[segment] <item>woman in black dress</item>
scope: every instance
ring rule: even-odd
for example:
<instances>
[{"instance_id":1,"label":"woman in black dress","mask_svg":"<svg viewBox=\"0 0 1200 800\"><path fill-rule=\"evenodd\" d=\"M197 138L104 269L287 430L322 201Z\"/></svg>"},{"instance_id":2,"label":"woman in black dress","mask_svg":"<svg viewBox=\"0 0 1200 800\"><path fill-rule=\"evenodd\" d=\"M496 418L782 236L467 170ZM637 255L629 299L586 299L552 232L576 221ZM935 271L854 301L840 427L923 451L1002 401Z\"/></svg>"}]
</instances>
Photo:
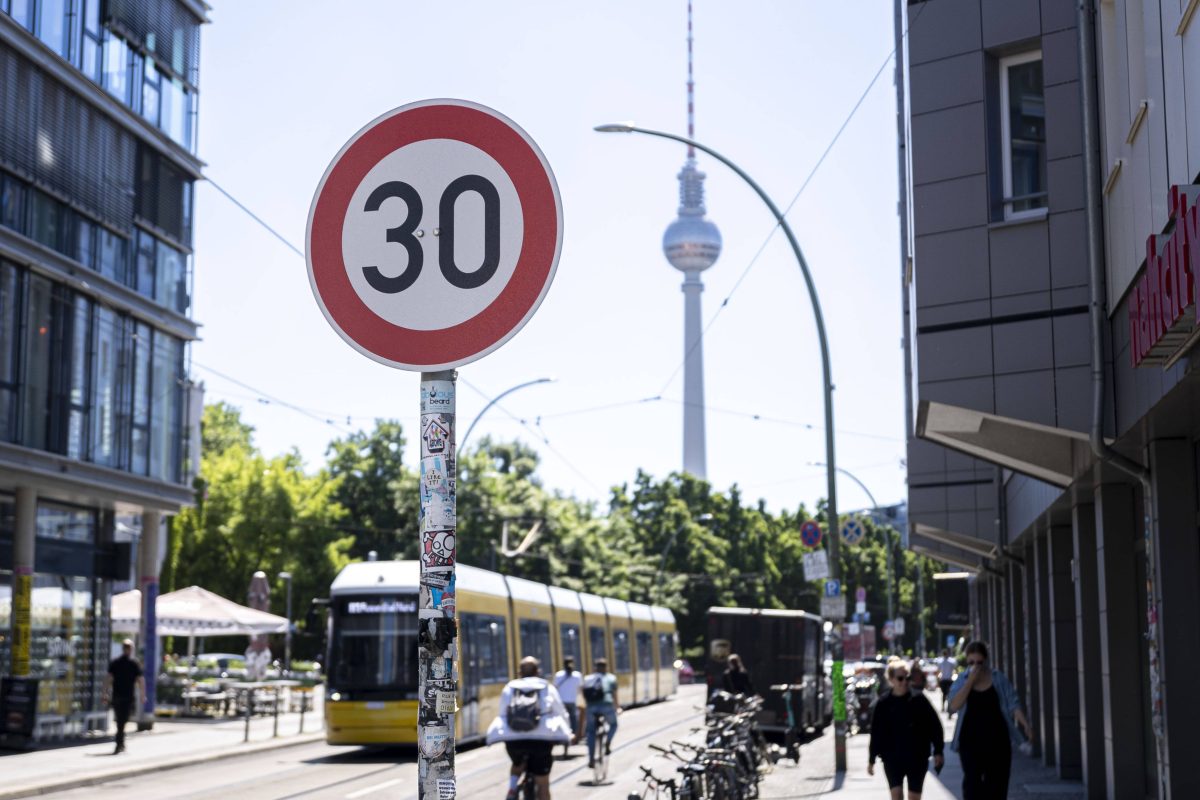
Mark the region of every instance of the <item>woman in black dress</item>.
<instances>
[{"instance_id":1,"label":"woman in black dress","mask_svg":"<svg viewBox=\"0 0 1200 800\"><path fill-rule=\"evenodd\" d=\"M963 770L963 800L1004 800L1008 794L1013 744L1022 744L1022 739L1017 730L1018 724L1027 739L1031 736L1029 726L1021 709L1015 690L1003 672L989 667L987 646L982 642L976 641L967 645L966 652L967 671L959 676L950 690L949 711L959 714L952 748L959 752Z\"/></svg>"},{"instance_id":2,"label":"woman in black dress","mask_svg":"<svg viewBox=\"0 0 1200 800\"><path fill-rule=\"evenodd\" d=\"M923 692L910 692L910 671L907 664L899 659L888 664L886 675L891 689L877 700L872 717L868 773L873 775L876 758L882 758L891 796L895 800L901 800L904 782L907 778L909 800L920 799L931 748L937 769L942 767L944 738L941 721Z\"/></svg>"}]
</instances>

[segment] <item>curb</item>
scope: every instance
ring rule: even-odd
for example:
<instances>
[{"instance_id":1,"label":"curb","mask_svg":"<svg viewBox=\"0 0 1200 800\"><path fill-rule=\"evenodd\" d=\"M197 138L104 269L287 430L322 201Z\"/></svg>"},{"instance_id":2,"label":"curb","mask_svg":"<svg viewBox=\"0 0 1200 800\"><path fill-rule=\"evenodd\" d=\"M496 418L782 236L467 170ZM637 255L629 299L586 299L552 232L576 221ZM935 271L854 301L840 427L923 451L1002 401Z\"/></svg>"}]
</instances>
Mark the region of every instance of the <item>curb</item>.
<instances>
[{"instance_id":1,"label":"curb","mask_svg":"<svg viewBox=\"0 0 1200 800\"><path fill-rule=\"evenodd\" d=\"M325 732L298 735L285 739L246 744L243 748L235 749L228 748L201 754L99 772L80 777L46 781L0 790L0 800L10 800L68 790L168 770L257 754L264 752L313 743L324 740Z\"/></svg>"}]
</instances>

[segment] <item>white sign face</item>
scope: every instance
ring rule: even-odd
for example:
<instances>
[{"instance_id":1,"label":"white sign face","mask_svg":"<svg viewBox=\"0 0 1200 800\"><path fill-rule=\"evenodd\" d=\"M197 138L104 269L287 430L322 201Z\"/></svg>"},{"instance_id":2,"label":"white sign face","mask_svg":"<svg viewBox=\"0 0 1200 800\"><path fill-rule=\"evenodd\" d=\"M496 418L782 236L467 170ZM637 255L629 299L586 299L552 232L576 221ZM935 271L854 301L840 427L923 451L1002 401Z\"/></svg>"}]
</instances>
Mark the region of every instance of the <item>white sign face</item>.
<instances>
[{"instance_id":1,"label":"white sign face","mask_svg":"<svg viewBox=\"0 0 1200 800\"><path fill-rule=\"evenodd\" d=\"M823 597L821 600L821 616L828 620L835 621L843 621L846 617L846 604L843 597L839 596L835 597Z\"/></svg>"},{"instance_id":2,"label":"white sign face","mask_svg":"<svg viewBox=\"0 0 1200 800\"><path fill-rule=\"evenodd\" d=\"M830 574L827 555L824 550L803 553L803 568L806 581L823 580L829 577Z\"/></svg>"},{"instance_id":3,"label":"white sign face","mask_svg":"<svg viewBox=\"0 0 1200 800\"><path fill-rule=\"evenodd\" d=\"M849 636L860 636L860 623L856 622L851 622L847 623L847 627L846 634Z\"/></svg>"},{"instance_id":4,"label":"white sign face","mask_svg":"<svg viewBox=\"0 0 1200 800\"><path fill-rule=\"evenodd\" d=\"M856 601L855 606L855 613L860 615L866 613L866 601Z\"/></svg>"},{"instance_id":5,"label":"white sign face","mask_svg":"<svg viewBox=\"0 0 1200 800\"><path fill-rule=\"evenodd\" d=\"M364 305L391 325L422 331L447 329L472 318L491 305L510 281L522 246L524 225L520 200L510 177L493 158L475 146L448 138L413 142L393 152L369 170L352 195L342 227L342 254L348 279Z\"/></svg>"},{"instance_id":6,"label":"white sign face","mask_svg":"<svg viewBox=\"0 0 1200 800\"><path fill-rule=\"evenodd\" d=\"M904 619L897 617L893 622L893 626L894 630L897 635L903 635L905 632L905 623Z\"/></svg>"}]
</instances>

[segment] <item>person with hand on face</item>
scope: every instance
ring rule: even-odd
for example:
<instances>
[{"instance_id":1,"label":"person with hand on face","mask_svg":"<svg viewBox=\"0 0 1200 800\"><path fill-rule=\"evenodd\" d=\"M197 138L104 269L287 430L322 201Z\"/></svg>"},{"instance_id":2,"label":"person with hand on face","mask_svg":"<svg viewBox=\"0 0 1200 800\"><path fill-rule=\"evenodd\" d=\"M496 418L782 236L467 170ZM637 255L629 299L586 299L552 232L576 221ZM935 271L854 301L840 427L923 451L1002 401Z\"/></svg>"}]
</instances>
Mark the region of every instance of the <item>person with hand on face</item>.
<instances>
[{"instance_id":1,"label":"person with hand on face","mask_svg":"<svg viewBox=\"0 0 1200 800\"><path fill-rule=\"evenodd\" d=\"M874 775L876 757L882 759L892 800L902 800L903 784L907 778L909 800L920 800L931 748L936 769L940 770L944 762L943 752L944 742L942 726L937 714L923 692L910 691L911 674L908 665L900 659L894 659L887 667L886 674L890 689L876 701L871 723L868 774Z\"/></svg>"},{"instance_id":2,"label":"person with hand on face","mask_svg":"<svg viewBox=\"0 0 1200 800\"><path fill-rule=\"evenodd\" d=\"M966 646L966 661L968 669L957 678L950 690L949 710L958 714L954 738L951 747L960 754L963 770L963 800L1002 800L1007 797L1010 777L1013 745L1021 746L1024 741L1017 729L1018 725L1027 740L1033 738L1015 690L1004 673L989 666L987 645L980 641L974 641Z\"/></svg>"}]
</instances>

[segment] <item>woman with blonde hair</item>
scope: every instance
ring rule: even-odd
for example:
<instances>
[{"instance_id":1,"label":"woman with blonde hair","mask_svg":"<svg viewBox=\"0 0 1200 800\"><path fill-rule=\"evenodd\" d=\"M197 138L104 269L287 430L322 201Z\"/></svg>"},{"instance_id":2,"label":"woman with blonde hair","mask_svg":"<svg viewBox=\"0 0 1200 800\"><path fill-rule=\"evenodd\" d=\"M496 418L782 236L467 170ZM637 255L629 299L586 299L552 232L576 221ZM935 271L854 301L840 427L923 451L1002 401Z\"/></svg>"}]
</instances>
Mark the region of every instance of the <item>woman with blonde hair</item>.
<instances>
[{"instance_id":1,"label":"woman with blonde hair","mask_svg":"<svg viewBox=\"0 0 1200 800\"><path fill-rule=\"evenodd\" d=\"M940 719L923 692L917 693L910 691L910 669L906 662L897 658L888 663L886 674L890 689L877 700L872 719L869 750L868 774L873 775L876 758L882 758L892 800L902 800L904 780L907 780L909 800L919 800L931 750L933 754L936 768L940 770L943 763L944 738Z\"/></svg>"}]
</instances>

